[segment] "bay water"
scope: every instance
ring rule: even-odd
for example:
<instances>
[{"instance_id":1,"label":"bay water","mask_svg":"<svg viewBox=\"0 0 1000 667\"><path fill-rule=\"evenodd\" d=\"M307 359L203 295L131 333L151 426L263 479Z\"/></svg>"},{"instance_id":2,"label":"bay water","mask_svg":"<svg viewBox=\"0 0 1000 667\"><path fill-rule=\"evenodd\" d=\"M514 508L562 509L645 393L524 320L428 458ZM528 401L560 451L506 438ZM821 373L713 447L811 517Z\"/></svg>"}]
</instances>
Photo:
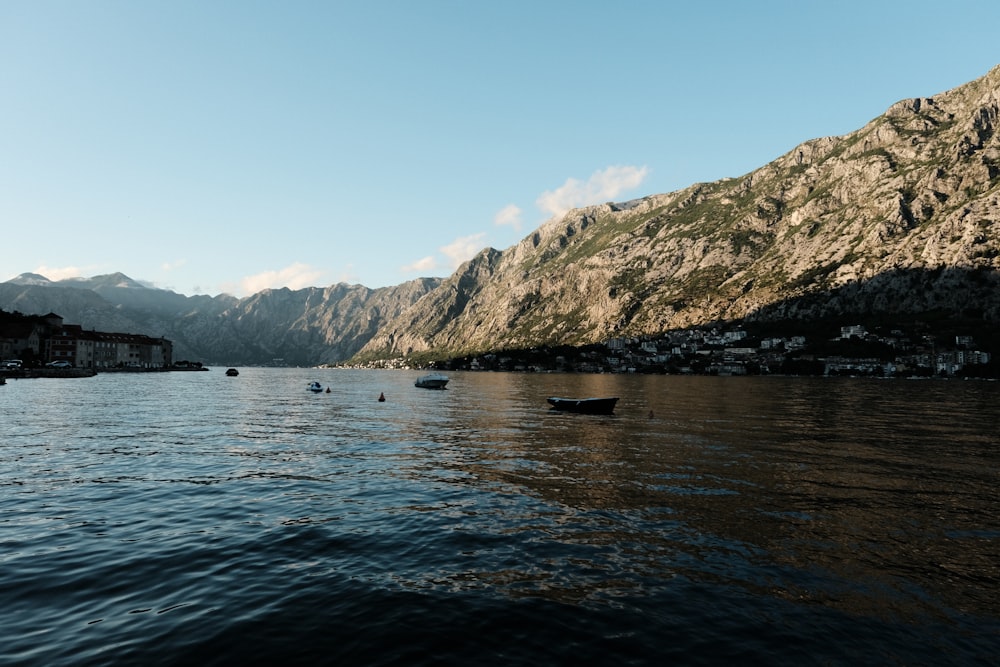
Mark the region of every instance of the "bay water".
<instances>
[{"instance_id":1,"label":"bay water","mask_svg":"<svg viewBox=\"0 0 1000 667\"><path fill-rule=\"evenodd\" d=\"M98 375L94 378L11 380L0 389L0 665L336 665L996 664L1000 645L1000 383L767 377L746 378L455 372L444 392L414 388L417 371L246 368L235 378L221 371ZM621 396L614 416L553 413L544 399L550 396ZM306 387L314 379L331 391L313 395Z\"/></svg>"}]
</instances>

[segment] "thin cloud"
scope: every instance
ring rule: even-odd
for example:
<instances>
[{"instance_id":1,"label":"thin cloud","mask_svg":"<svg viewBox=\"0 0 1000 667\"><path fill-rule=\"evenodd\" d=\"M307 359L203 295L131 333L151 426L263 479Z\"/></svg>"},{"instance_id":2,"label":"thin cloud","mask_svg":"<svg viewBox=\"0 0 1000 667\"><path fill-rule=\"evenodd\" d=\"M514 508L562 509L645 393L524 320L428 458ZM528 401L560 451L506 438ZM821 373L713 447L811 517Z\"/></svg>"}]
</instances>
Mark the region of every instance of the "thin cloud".
<instances>
[{"instance_id":1,"label":"thin cloud","mask_svg":"<svg viewBox=\"0 0 1000 667\"><path fill-rule=\"evenodd\" d=\"M42 265L32 271L34 273L43 276L52 281L58 281L70 278L84 277L83 269L79 267L50 267Z\"/></svg>"},{"instance_id":2,"label":"thin cloud","mask_svg":"<svg viewBox=\"0 0 1000 667\"><path fill-rule=\"evenodd\" d=\"M560 188L542 193L536 201L537 206L552 217L561 216L571 209L605 201L613 200L623 192L638 187L645 179L648 173L648 167L622 166L612 166L594 173L585 183L570 177ZM445 266L453 271L472 258L485 247L486 232L458 238L451 243L439 248L440 253L448 259L444 266L433 256L428 256L400 268L405 273L430 273ZM509 226L520 232L523 211L515 204L508 204L494 215L494 224L498 226Z\"/></svg>"},{"instance_id":3,"label":"thin cloud","mask_svg":"<svg viewBox=\"0 0 1000 667\"><path fill-rule=\"evenodd\" d=\"M187 264L187 259L181 259L171 262L165 262L161 264L161 269L164 271L169 272L177 269L182 267Z\"/></svg>"},{"instance_id":4,"label":"thin cloud","mask_svg":"<svg viewBox=\"0 0 1000 667\"><path fill-rule=\"evenodd\" d=\"M517 206L513 204L509 204L499 211L494 218L494 223L499 226L510 226L516 231L521 231L522 222L521 218L522 210Z\"/></svg>"},{"instance_id":5,"label":"thin cloud","mask_svg":"<svg viewBox=\"0 0 1000 667\"><path fill-rule=\"evenodd\" d=\"M485 233L479 233L473 235L459 238L448 245L444 246L439 249L449 260L449 265L452 270L457 269L461 264L475 256L484 246Z\"/></svg>"},{"instance_id":6,"label":"thin cloud","mask_svg":"<svg viewBox=\"0 0 1000 667\"><path fill-rule=\"evenodd\" d=\"M421 273L425 275L429 275L441 270L455 271L461 264L475 256L484 247L486 235L485 231L473 235L457 238L453 242L438 249L444 259L433 256L427 256L401 268L402 271L409 273Z\"/></svg>"},{"instance_id":7,"label":"thin cloud","mask_svg":"<svg viewBox=\"0 0 1000 667\"><path fill-rule=\"evenodd\" d=\"M622 166L611 166L604 170L595 172L585 183L571 177L560 187L554 190L543 192L536 201L537 206L551 217L560 217L573 208L577 208L615 199L622 192L636 188L644 181L648 173L648 167Z\"/></svg>"},{"instance_id":8,"label":"thin cloud","mask_svg":"<svg viewBox=\"0 0 1000 667\"><path fill-rule=\"evenodd\" d=\"M338 282L350 284L358 282L358 278L353 263L344 268L340 273L338 277Z\"/></svg>"},{"instance_id":9,"label":"thin cloud","mask_svg":"<svg viewBox=\"0 0 1000 667\"><path fill-rule=\"evenodd\" d=\"M286 267L278 270L264 272L254 275L245 277L240 280L239 286L243 294L254 294L267 289L276 289L286 287L290 289L301 289L319 284L325 272L309 265L301 263L294 263Z\"/></svg>"},{"instance_id":10,"label":"thin cloud","mask_svg":"<svg viewBox=\"0 0 1000 667\"><path fill-rule=\"evenodd\" d=\"M423 273L432 272L437 269L438 265L436 259L432 256L427 256L400 268L402 271L408 273Z\"/></svg>"}]
</instances>

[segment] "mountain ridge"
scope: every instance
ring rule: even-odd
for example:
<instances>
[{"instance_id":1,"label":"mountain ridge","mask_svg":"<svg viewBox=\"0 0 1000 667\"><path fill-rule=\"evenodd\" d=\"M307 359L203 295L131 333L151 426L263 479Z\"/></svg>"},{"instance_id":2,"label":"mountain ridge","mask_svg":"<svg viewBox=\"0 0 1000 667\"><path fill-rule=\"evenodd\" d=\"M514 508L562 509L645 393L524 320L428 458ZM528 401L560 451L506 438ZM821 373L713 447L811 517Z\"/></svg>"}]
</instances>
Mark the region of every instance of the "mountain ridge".
<instances>
[{"instance_id":1,"label":"mountain ridge","mask_svg":"<svg viewBox=\"0 0 1000 667\"><path fill-rule=\"evenodd\" d=\"M487 247L447 278L425 278L378 290L342 284L298 290L269 290L241 299L225 295L188 297L149 287L120 274L55 283L35 274L21 274L27 284L0 283L0 305L23 309L28 305L104 331L143 326L142 332L172 338L181 352L216 363L265 363L277 357L298 365L419 356L443 358L504 349L587 344L618 336L646 335L719 321L800 319L864 313L901 315L934 312L943 317L972 313L994 325L1000 317L1000 134L1000 69L999 65L980 78L934 96L901 100L851 134L806 140L769 163L742 176L695 184L677 191L576 209L546 222L505 251Z\"/></svg>"},{"instance_id":2,"label":"mountain ridge","mask_svg":"<svg viewBox=\"0 0 1000 667\"><path fill-rule=\"evenodd\" d=\"M0 303L5 310L36 314L56 312L68 323L80 324L86 329L164 336L173 342L175 359L204 360L212 364L265 364L312 365L340 362L358 351L384 319L393 316L438 284L439 278L424 278L385 288L374 289L341 283L325 288L266 290L242 299L225 294L212 297L205 295L187 296L147 286L120 274L64 281L39 281L37 276L21 277L0 284Z\"/></svg>"},{"instance_id":3,"label":"mountain ridge","mask_svg":"<svg viewBox=\"0 0 1000 667\"><path fill-rule=\"evenodd\" d=\"M896 271L953 267L978 270L989 288L972 290L984 301L983 314L995 322L1000 310L996 295L998 244L1000 148L996 131L1000 105L1000 67L994 67L985 77L933 97L902 100L854 133L806 141L768 164L741 177L696 184L675 192L577 209L547 222L508 251L485 250L445 281L444 285L391 323L361 351L359 358L400 356L432 350L462 354L489 349L524 348L542 344L586 344L621 335L645 335L717 321L761 317L809 316L829 311L852 312L850 283L884 289L882 297L866 299L867 307L913 312L947 305L957 274L941 272L938 280L915 292L890 279ZM452 313L447 323L435 331L436 315L420 307ZM822 296L838 289L838 302L822 305Z\"/></svg>"}]
</instances>

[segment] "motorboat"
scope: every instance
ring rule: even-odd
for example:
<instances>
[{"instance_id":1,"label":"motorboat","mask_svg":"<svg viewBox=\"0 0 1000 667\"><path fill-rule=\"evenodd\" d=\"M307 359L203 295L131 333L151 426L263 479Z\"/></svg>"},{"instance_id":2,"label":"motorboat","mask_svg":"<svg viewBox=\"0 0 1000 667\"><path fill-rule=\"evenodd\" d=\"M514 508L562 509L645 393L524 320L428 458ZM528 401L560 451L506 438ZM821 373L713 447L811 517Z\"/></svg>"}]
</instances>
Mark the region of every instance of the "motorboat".
<instances>
[{"instance_id":1,"label":"motorboat","mask_svg":"<svg viewBox=\"0 0 1000 667\"><path fill-rule=\"evenodd\" d=\"M239 371L237 369L233 368L229 368L225 373L226 376L235 377L239 375Z\"/></svg>"},{"instance_id":2,"label":"motorboat","mask_svg":"<svg viewBox=\"0 0 1000 667\"><path fill-rule=\"evenodd\" d=\"M612 414L619 397L614 397L572 398L550 397L546 400L551 404L553 410L587 414Z\"/></svg>"},{"instance_id":3,"label":"motorboat","mask_svg":"<svg viewBox=\"0 0 1000 667\"><path fill-rule=\"evenodd\" d=\"M314 381L307 386L309 390L315 393L319 393L323 391L323 387L322 387L321 383Z\"/></svg>"},{"instance_id":4,"label":"motorboat","mask_svg":"<svg viewBox=\"0 0 1000 667\"><path fill-rule=\"evenodd\" d=\"M439 373L432 373L420 377L415 381L415 386L420 388L437 389L445 389L449 379L447 376Z\"/></svg>"}]
</instances>

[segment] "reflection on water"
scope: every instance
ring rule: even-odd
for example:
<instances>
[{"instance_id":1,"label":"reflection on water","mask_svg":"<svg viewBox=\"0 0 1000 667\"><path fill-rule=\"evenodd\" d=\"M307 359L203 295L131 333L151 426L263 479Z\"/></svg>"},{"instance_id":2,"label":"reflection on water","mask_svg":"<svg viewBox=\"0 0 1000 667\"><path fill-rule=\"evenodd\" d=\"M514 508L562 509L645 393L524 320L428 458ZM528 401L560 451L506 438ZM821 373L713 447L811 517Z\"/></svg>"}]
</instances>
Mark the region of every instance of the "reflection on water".
<instances>
[{"instance_id":1,"label":"reflection on water","mask_svg":"<svg viewBox=\"0 0 1000 667\"><path fill-rule=\"evenodd\" d=\"M503 375L476 385L484 397L501 396L503 413L483 409L468 417L470 425L450 435L461 438L465 457L454 464L464 472L507 489L525 489L551 509L546 520L561 523L548 538L626 549L628 564L642 554L641 578L705 575L705 549L716 555L728 582L796 600L809 600L859 614L931 614L942 599L950 606L996 615L1000 575L997 479L999 442L990 425L998 413L995 387L977 384L818 380L588 376L584 395L624 395L617 415L604 417L533 411L542 396L559 392L566 377ZM506 419L501 415L519 413L522 419ZM462 393L474 404L483 398Z\"/></svg>"},{"instance_id":2,"label":"reflection on water","mask_svg":"<svg viewBox=\"0 0 1000 667\"><path fill-rule=\"evenodd\" d=\"M644 662L667 655L799 664L782 651L792 643L818 662L839 662L872 656L836 638L866 637L889 662L918 663L926 655L976 659L995 653L1000 635L1000 446L1000 385L988 383L481 373L453 373L447 391L414 389L416 373L244 368L236 379L215 372L13 382L0 393L0 541L0 593L12 614L0 661L48 664L100 661L110 645L143 662L221 656L314 663L318 656L380 662L384 646L404 646L400 664L456 662L469 647L454 632L482 614L507 620L524 662L567 662L598 636L597 659ZM549 411L546 396L620 396L615 415L594 417ZM412 632L413 618L432 616L439 631ZM258 637L270 654L239 647L247 636ZM507 649L492 645L494 663L510 664ZM315 378L331 391L312 395L305 387Z\"/></svg>"}]
</instances>

